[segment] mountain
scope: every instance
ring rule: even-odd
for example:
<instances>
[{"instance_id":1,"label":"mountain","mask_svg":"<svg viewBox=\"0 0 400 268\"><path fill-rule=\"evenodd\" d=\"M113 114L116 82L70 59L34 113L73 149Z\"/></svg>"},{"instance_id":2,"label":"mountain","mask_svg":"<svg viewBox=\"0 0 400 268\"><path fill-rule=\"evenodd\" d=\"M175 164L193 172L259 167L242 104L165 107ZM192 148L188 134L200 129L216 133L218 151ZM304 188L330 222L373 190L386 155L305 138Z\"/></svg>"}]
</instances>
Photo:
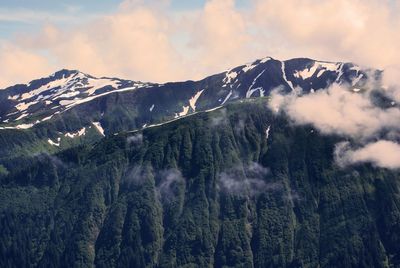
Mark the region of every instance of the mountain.
<instances>
[{"instance_id":1,"label":"mountain","mask_svg":"<svg viewBox=\"0 0 400 268\"><path fill-rule=\"evenodd\" d=\"M71 113L83 106L89 106L91 114L100 113L101 117L108 111L107 103L111 99L119 105L134 106L125 108L128 112L137 111L133 118L138 123L132 128L141 128L143 125L162 122L160 118L174 118L198 111L217 107L237 98L248 98L268 95L271 90L281 86L287 91L300 86L305 92L325 88L334 82L339 83L350 83L355 86L361 84L367 77L366 72L353 64L320 62L307 59L296 59L285 61L280 61L270 58L266 58L252 63L234 68L223 73L208 77L200 81L160 84L136 82L114 78L96 78L78 71L62 70L49 77L33 81L26 85L17 85L1 91L0 100L4 104L0 111L0 118L5 129L25 129L49 120L55 117L59 118L66 114ZM109 129L110 133L120 129ZM123 96L120 101L116 96Z\"/></svg>"},{"instance_id":2,"label":"mountain","mask_svg":"<svg viewBox=\"0 0 400 268\"><path fill-rule=\"evenodd\" d=\"M35 80L26 85L16 85L0 91L0 130L3 134L3 141L0 140L0 158L10 154L9 148L18 148L19 153L25 153L28 145L21 142L21 138L13 140L14 135L25 135L31 146L34 139L36 144L28 150L59 150L51 147L66 148L90 140L98 140L103 136L129 130L140 129L186 116L196 112L210 110L233 101L255 97L267 96L274 89L279 88L288 92L299 86L305 93L323 89L334 83L348 84L355 88L363 87L371 70L363 70L351 63L336 63L324 62L307 59L295 59L284 61L279 61L268 57L201 80L162 84L146 83L114 78L98 78L76 71L62 70L46 78ZM12 131L16 129L30 129L24 133Z\"/></svg>"},{"instance_id":3,"label":"mountain","mask_svg":"<svg viewBox=\"0 0 400 268\"><path fill-rule=\"evenodd\" d=\"M380 168L366 162L342 168L334 160L335 145L344 140L342 136L321 133L311 125L296 125L283 113L275 113L268 109L269 95L273 89L289 92L302 88L306 95L334 84L344 84L356 94L367 85L367 78L381 75L380 71L362 69L351 63L332 63L303 59L283 61L266 58L197 81L157 84L110 78L96 78L78 71L63 70L50 77L33 81L27 85L17 85L0 91L1 114L0 149L0 267L400 267L400 171Z\"/></svg>"}]
</instances>

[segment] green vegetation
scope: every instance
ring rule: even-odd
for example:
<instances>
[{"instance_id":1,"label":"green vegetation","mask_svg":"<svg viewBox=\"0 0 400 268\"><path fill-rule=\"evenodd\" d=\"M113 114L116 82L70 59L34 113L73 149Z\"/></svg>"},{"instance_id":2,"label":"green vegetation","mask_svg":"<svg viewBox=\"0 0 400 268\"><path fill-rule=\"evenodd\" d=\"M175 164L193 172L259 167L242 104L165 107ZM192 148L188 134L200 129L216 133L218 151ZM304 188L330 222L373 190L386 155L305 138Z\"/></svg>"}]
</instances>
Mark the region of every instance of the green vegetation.
<instances>
[{"instance_id":1,"label":"green vegetation","mask_svg":"<svg viewBox=\"0 0 400 268\"><path fill-rule=\"evenodd\" d=\"M161 126L134 133L126 133L106 138L94 144L86 143L54 154L18 155L1 159L0 174L0 267L333 267L400 267L400 172L374 168L370 165L362 165L340 170L333 161L333 147L340 139L334 136L324 136L308 127L293 127L284 116L273 116L265 107L265 99L247 103L236 103L210 113L201 113ZM271 126L268 139L265 132Z\"/></svg>"}]
</instances>

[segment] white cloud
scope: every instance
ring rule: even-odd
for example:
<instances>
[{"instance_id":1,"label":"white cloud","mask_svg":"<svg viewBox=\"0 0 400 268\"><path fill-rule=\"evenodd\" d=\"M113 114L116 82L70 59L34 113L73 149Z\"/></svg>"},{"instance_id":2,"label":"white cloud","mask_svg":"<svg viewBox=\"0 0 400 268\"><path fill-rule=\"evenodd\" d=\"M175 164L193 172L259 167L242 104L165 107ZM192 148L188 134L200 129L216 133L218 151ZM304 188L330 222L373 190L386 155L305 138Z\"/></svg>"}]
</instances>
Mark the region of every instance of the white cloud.
<instances>
[{"instance_id":1,"label":"white cloud","mask_svg":"<svg viewBox=\"0 0 400 268\"><path fill-rule=\"evenodd\" d=\"M312 124L322 132L328 134L332 133L349 136L349 137L365 139L379 134L382 129L389 129L400 130L400 110L396 107L385 109L375 106L370 97L370 90L363 93L355 93L344 87L335 84L326 90L320 90L312 94L303 95L296 93L286 95L282 95L277 91L273 91L270 105L274 110L278 109L287 113L294 122L298 124Z\"/></svg>"},{"instance_id":2,"label":"white cloud","mask_svg":"<svg viewBox=\"0 0 400 268\"><path fill-rule=\"evenodd\" d=\"M266 180L270 173L269 169L255 162L251 162L248 164L238 165L219 174L218 188L225 193L242 196L250 195L251 196L257 195L265 191L281 190L284 186L280 183L267 183Z\"/></svg>"},{"instance_id":3,"label":"white cloud","mask_svg":"<svg viewBox=\"0 0 400 268\"><path fill-rule=\"evenodd\" d=\"M365 146L358 149L352 149L347 142L340 143L336 146L335 153L335 157L338 164L342 166L345 166L349 164L368 162L370 162L379 167L382 167L390 169L400 169L400 144L392 141L382 140L378 141L373 143L370 143Z\"/></svg>"},{"instance_id":4,"label":"white cloud","mask_svg":"<svg viewBox=\"0 0 400 268\"><path fill-rule=\"evenodd\" d=\"M393 99L399 103L400 103L400 66L391 66L387 68L386 67L383 77L383 83L387 91L387 94L393 98L391 99Z\"/></svg>"},{"instance_id":5,"label":"white cloud","mask_svg":"<svg viewBox=\"0 0 400 268\"><path fill-rule=\"evenodd\" d=\"M202 73L208 72L211 74L210 69L214 72L221 71L222 66L233 66L236 64L240 64L249 59L249 54L251 55L248 45L251 41L251 37L247 31L248 27L244 14L235 9L235 0L211 0L206 3L203 11L197 14L192 22L191 27L187 30L190 37L189 46L197 53L199 66Z\"/></svg>"},{"instance_id":6,"label":"white cloud","mask_svg":"<svg viewBox=\"0 0 400 268\"><path fill-rule=\"evenodd\" d=\"M8 85L11 85L17 82L26 81L31 79L35 77L40 77L47 74L51 72L52 69L46 58L39 54L34 53L20 48L8 43L0 44L0 66L2 66L0 73L0 88L5 87Z\"/></svg>"},{"instance_id":7,"label":"white cloud","mask_svg":"<svg viewBox=\"0 0 400 268\"><path fill-rule=\"evenodd\" d=\"M248 59L247 53L238 53L246 51L246 43L250 40L246 32L247 28L243 15L235 9L234 0L213 0L206 3L203 10L195 11L182 11L175 13L166 8L169 1L164 1L163 4L138 0L127 0L122 3L118 12L113 14L94 19L89 23L83 23L78 27L74 27L70 29L62 29L50 23L45 24L40 33L19 36L14 44L15 49L38 55L44 51L47 61L42 65L51 66L54 70L63 68L76 69L98 76L114 76L138 80L160 82L189 79L199 79L211 73L220 71L228 66L239 64ZM36 78L37 73L27 72L20 76L22 70L10 68L8 72L14 75L8 79L0 82L0 87L4 87L11 82L26 82L25 77ZM28 13L21 17L28 18L33 14Z\"/></svg>"},{"instance_id":8,"label":"white cloud","mask_svg":"<svg viewBox=\"0 0 400 268\"><path fill-rule=\"evenodd\" d=\"M269 37L279 40L283 45L281 49L283 55L298 56L310 56L324 59L353 61L360 64L383 68L393 64L397 64L400 57L397 45L400 41L400 19L398 15L400 8L389 1L372 0L368 1L358 0L324 0L320 1L310 0L288 0L284 1L268 0L256 0L255 16L257 27L262 27L266 32L270 32Z\"/></svg>"},{"instance_id":9,"label":"white cloud","mask_svg":"<svg viewBox=\"0 0 400 268\"><path fill-rule=\"evenodd\" d=\"M345 87L333 84L330 88L312 93L303 95L299 92L295 92L287 95L280 94L278 90L274 91L269 106L276 112L285 112L293 122L300 125L311 124L321 132L325 134L335 134L349 138L353 141L357 141L360 147L357 149L352 149L350 143L346 142L338 144L335 151L335 159L340 166L345 166L356 163L363 162L370 162L377 166L387 168L400 168L400 146L398 142L400 131L400 110L396 105L384 108L377 106L373 100L370 89L363 92L356 93ZM398 94L398 88L394 87L391 93ZM386 140L379 140L372 143L370 141L374 139L382 139ZM382 89L381 93L389 93Z\"/></svg>"},{"instance_id":10,"label":"white cloud","mask_svg":"<svg viewBox=\"0 0 400 268\"><path fill-rule=\"evenodd\" d=\"M160 171L157 175L160 181L157 187L157 191L160 196L162 201L166 202L170 202L174 200L177 196L178 189L177 188L178 185L183 185L185 184L185 180L179 170L174 168L172 169L164 170Z\"/></svg>"},{"instance_id":11,"label":"white cloud","mask_svg":"<svg viewBox=\"0 0 400 268\"><path fill-rule=\"evenodd\" d=\"M381 68L398 65L400 54L397 46L400 42L400 8L389 1L333 0L316 1L312 0L255 0L245 9L236 7L234 0L208 0L202 9L173 11L168 6L169 0L157 1L125 0L116 12L86 22L80 21L78 25L66 30L50 24L44 25L42 32L23 36L9 42L16 50L45 59L40 69L47 69L51 66L52 71L62 68L78 69L97 76L115 76L132 79L160 82L190 79L197 79L260 57L269 56L282 59L306 56L323 60L344 61L352 61L365 65ZM0 87L38 77L37 73L27 70L13 69L11 65L6 72L0 70ZM40 16L25 11L16 17L23 20L40 19ZM7 14L1 15L11 20L14 14ZM57 19L51 17L46 23L52 23ZM69 21L70 12L64 17Z\"/></svg>"}]
</instances>

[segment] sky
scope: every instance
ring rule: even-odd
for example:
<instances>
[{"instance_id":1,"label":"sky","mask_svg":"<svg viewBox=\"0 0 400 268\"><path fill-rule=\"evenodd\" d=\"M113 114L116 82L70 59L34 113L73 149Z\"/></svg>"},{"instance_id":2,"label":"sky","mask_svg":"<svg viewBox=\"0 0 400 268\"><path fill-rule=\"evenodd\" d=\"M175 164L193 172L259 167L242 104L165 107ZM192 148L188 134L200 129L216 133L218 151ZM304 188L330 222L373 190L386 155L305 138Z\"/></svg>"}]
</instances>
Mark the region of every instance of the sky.
<instances>
[{"instance_id":1,"label":"sky","mask_svg":"<svg viewBox=\"0 0 400 268\"><path fill-rule=\"evenodd\" d=\"M283 60L296 57L307 57L315 59L333 61L351 61L361 65L383 69L397 67L400 61L398 46L400 42L400 1L395 0L235 0L85 0L0 0L0 85L0 89L19 83L26 83L33 79L46 76L62 68L75 69L97 76L111 76L135 80L159 82L198 79L267 56Z\"/></svg>"}]
</instances>

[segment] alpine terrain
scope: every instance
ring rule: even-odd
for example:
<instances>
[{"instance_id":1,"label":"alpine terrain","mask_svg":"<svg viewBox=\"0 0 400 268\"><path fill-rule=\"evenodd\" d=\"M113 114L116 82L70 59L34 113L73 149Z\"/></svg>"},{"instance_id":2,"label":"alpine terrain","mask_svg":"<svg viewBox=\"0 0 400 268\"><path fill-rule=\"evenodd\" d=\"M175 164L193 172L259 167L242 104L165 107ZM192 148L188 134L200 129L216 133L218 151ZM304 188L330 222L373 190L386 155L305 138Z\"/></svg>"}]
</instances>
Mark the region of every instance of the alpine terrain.
<instances>
[{"instance_id":1,"label":"alpine terrain","mask_svg":"<svg viewBox=\"0 0 400 268\"><path fill-rule=\"evenodd\" d=\"M321 132L311 124L295 124L291 118L270 108L271 94L276 91L285 94L316 94L334 85L339 85L354 95L377 86L383 71L361 68L355 64L326 62L303 58L281 61L269 57L196 81L173 82L162 84L104 77L99 78L74 70L61 70L48 77L0 90L0 267L400 267L400 170L379 167L368 162L340 167L335 158L336 145L344 139L341 134ZM397 105L377 94L375 102L383 108ZM359 141L346 138L350 143Z\"/></svg>"}]
</instances>

